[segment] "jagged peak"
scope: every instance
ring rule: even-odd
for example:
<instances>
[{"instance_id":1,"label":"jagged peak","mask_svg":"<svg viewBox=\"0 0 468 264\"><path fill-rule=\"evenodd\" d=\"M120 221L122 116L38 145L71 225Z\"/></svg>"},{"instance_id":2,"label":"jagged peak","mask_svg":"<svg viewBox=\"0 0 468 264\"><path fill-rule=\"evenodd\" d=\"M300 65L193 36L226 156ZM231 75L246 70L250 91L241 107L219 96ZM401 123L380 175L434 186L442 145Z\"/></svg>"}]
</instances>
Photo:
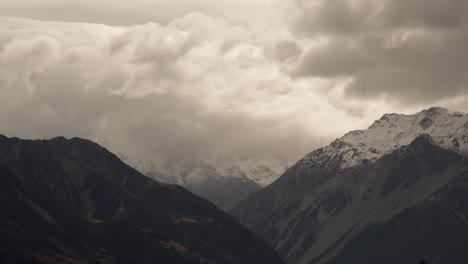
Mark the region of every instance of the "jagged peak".
<instances>
[{"instance_id":1,"label":"jagged peak","mask_svg":"<svg viewBox=\"0 0 468 264\"><path fill-rule=\"evenodd\" d=\"M62 136L56 136L49 139L30 139L15 137L10 137L0 134L0 139L15 140L19 140L24 142L31 141L35 141L50 142L55 143L59 142L68 143L75 143L88 144L96 146L101 146L95 142L91 140L78 137L69 138Z\"/></svg>"},{"instance_id":2,"label":"jagged peak","mask_svg":"<svg viewBox=\"0 0 468 264\"><path fill-rule=\"evenodd\" d=\"M347 133L342 137L337 139L328 146L320 150L315 151L308 155L304 160L308 165L310 160L314 163L324 160L323 156L335 156L340 158L343 167L351 167L369 161L374 161L400 147L409 145L422 134L427 134L421 138L431 137L433 142L445 148L451 149L463 153L468 153L468 114L460 112L456 112L440 107L433 107L411 115L399 114L392 113L383 115L380 119L375 121L368 129L351 131Z\"/></svg>"},{"instance_id":3,"label":"jagged peak","mask_svg":"<svg viewBox=\"0 0 468 264\"><path fill-rule=\"evenodd\" d=\"M453 112L449 110L449 109L441 107L435 106L437 107L432 107L428 109L423 110L419 113L422 113L428 115L443 114Z\"/></svg>"},{"instance_id":4,"label":"jagged peak","mask_svg":"<svg viewBox=\"0 0 468 264\"><path fill-rule=\"evenodd\" d=\"M411 118L416 119L420 121L425 120L429 120L434 121L438 116L442 116L459 117L467 116L467 114L462 112L452 111L446 108L440 107L430 107L432 108L425 109L417 113L410 115L394 113L389 113L385 114L379 119L374 122L369 128L370 129L376 128L384 126L393 125L397 125L397 123L403 119L407 118Z\"/></svg>"},{"instance_id":5,"label":"jagged peak","mask_svg":"<svg viewBox=\"0 0 468 264\"><path fill-rule=\"evenodd\" d=\"M82 144L89 144L98 145L98 144L91 140L78 137L66 138L68 137L61 136L58 136L51 138L50 141L61 142L77 143Z\"/></svg>"},{"instance_id":6,"label":"jagged peak","mask_svg":"<svg viewBox=\"0 0 468 264\"><path fill-rule=\"evenodd\" d=\"M368 129L376 128L384 126L392 123L392 119L393 120L397 117L402 115L394 113L388 113L390 114L385 114L379 119L375 121L374 122Z\"/></svg>"}]
</instances>

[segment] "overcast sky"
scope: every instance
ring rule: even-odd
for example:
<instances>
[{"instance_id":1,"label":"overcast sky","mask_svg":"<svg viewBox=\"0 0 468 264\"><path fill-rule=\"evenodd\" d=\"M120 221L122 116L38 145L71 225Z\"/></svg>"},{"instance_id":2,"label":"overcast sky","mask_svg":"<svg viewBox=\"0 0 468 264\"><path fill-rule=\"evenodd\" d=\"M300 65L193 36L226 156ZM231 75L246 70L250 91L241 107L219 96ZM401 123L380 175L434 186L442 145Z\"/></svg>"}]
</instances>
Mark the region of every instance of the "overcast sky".
<instances>
[{"instance_id":1,"label":"overcast sky","mask_svg":"<svg viewBox=\"0 0 468 264\"><path fill-rule=\"evenodd\" d=\"M145 0L8 0L0 2L0 133L25 138L48 138L59 135L91 138L117 152L148 153L162 159L170 159L186 155L232 155L238 157L259 156L271 154L287 160L293 160L350 130L365 128L386 112L411 113L435 105L468 112L468 3L464 0Z\"/></svg>"}]
</instances>

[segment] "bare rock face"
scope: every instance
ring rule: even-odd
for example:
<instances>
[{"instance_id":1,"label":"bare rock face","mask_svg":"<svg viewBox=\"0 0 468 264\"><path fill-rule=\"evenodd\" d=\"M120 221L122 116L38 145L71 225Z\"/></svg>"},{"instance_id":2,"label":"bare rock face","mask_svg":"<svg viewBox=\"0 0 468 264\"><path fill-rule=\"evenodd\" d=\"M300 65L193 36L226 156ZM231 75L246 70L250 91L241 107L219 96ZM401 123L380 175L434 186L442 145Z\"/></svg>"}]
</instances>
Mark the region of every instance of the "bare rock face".
<instances>
[{"instance_id":1,"label":"bare rock face","mask_svg":"<svg viewBox=\"0 0 468 264\"><path fill-rule=\"evenodd\" d=\"M386 115L372 125L369 129L351 132L326 147L313 151L286 172L274 183L251 196L231 211L234 217L279 251L288 263L311 264L322 263L419 263L423 258L430 263L436 260L441 263L456 263L468 260L468 252L461 247L468 236L468 201L464 192L468 186L466 179L468 173L467 146L464 140L468 134L465 125L468 119L468 115L439 108L432 108L413 115Z\"/></svg>"},{"instance_id":2,"label":"bare rock face","mask_svg":"<svg viewBox=\"0 0 468 264\"><path fill-rule=\"evenodd\" d=\"M124 163L114 155L93 142L77 138L69 140L62 138L30 141L0 136L0 240L0 263L279 263L283 263L278 254L248 231L233 221L231 217L206 200L196 196L179 186L159 183L148 178Z\"/></svg>"}]
</instances>

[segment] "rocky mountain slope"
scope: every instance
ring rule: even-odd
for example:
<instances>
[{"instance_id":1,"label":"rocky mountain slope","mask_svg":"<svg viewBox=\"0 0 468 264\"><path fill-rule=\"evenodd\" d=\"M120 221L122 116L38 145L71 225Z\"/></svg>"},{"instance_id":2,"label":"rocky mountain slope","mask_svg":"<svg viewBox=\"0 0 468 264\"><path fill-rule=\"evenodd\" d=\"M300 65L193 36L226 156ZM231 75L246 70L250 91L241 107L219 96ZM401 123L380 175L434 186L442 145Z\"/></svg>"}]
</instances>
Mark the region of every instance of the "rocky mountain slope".
<instances>
[{"instance_id":1,"label":"rocky mountain slope","mask_svg":"<svg viewBox=\"0 0 468 264\"><path fill-rule=\"evenodd\" d=\"M93 142L76 138L69 140L60 137L49 140L23 140L0 136L0 263L284 263L277 253L248 231L233 221L231 217L206 200L196 196L181 187L159 183L146 177L124 163L114 155Z\"/></svg>"},{"instance_id":2,"label":"rocky mountain slope","mask_svg":"<svg viewBox=\"0 0 468 264\"><path fill-rule=\"evenodd\" d=\"M323 148L313 151L291 168L274 183L251 196L231 211L239 221L277 249L289 263L416 263L424 259L432 263L458 263L468 259L468 254L462 245L466 245L468 234L468 201L464 192L468 186L467 180L468 174L467 148L468 144L468 115L439 108L432 108L413 115L385 115L367 130L353 131Z\"/></svg>"},{"instance_id":3,"label":"rocky mountain slope","mask_svg":"<svg viewBox=\"0 0 468 264\"><path fill-rule=\"evenodd\" d=\"M285 169L285 165L277 165L282 163L275 159L233 159L225 157L193 157L189 159L182 159L170 162L159 163L154 159L150 157L134 157L130 158L122 155L124 160L129 164L148 176L161 182L181 185L194 193L211 201L225 211L232 209L237 203L243 200L256 191L276 180Z\"/></svg>"}]
</instances>

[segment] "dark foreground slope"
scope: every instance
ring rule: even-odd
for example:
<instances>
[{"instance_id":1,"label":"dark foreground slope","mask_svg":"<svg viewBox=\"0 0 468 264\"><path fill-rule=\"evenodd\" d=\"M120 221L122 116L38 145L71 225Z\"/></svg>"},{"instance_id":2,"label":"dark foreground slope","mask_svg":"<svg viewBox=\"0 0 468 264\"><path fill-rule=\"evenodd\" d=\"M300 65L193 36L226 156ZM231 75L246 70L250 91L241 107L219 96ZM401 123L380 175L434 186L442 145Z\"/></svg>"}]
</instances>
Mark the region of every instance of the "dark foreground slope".
<instances>
[{"instance_id":1,"label":"dark foreground slope","mask_svg":"<svg viewBox=\"0 0 468 264\"><path fill-rule=\"evenodd\" d=\"M468 159L459 153L436 145L428 135L421 135L408 146L403 147L381 158L374 163L345 170L328 166L314 170L306 170L296 165L272 185L252 196L233 211L240 221L276 248L291 263L317 264L404 263L418 263L423 259L436 263L465 263L468 259L468 165ZM296 196L283 194L286 190ZM289 227L284 233L280 233L285 226Z\"/></svg>"},{"instance_id":2,"label":"dark foreground slope","mask_svg":"<svg viewBox=\"0 0 468 264\"><path fill-rule=\"evenodd\" d=\"M432 263L464 263L468 262L468 217L468 171L461 173L446 186L437 192L393 218L387 222L371 224L345 245L327 264L354 263L419 263L420 259L425 259Z\"/></svg>"},{"instance_id":3,"label":"dark foreground slope","mask_svg":"<svg viewBox=\"0 0 468 264\"><path fill-rule=\"evenodd\" d=\"M423 258L432 263L464 263L468 261L468 220L468 159L461 154L434 145L429 137L419 137L407 148L399 153L394 153L383 158L375 164L374 171L382 172L389 168L388 173L379 174L385 178L380 191L381 200L394 195L400 199L385 211L383 202L378 204L378 210L392 216L386 220L367 223L363 225L356 225L356 232L340 246L330 248L328 257L323 258L327 264L350 263L419 263ZM320 263L320 256L309 263ZM410 195L415 200L409 202ZM398 195L398 189L403 190ZM397 212L392 215L391 211ZM428 190L427 194L422 194Z\"/></svg>"},{"instance_id":4,"label":"dark foreground slope","mask_svg":"<svg viewBox=\"0 0 468 264\"><path fill-rule=\"evenodd\" d=\"M125 164L105 149L88 140L57 138L45 141L30 141L0 136L0 263L283 263L279 256L263 242L236 223L226 214L207 201L177 186L161 184L149 179Z\"/></svg>"}]
</instances>

